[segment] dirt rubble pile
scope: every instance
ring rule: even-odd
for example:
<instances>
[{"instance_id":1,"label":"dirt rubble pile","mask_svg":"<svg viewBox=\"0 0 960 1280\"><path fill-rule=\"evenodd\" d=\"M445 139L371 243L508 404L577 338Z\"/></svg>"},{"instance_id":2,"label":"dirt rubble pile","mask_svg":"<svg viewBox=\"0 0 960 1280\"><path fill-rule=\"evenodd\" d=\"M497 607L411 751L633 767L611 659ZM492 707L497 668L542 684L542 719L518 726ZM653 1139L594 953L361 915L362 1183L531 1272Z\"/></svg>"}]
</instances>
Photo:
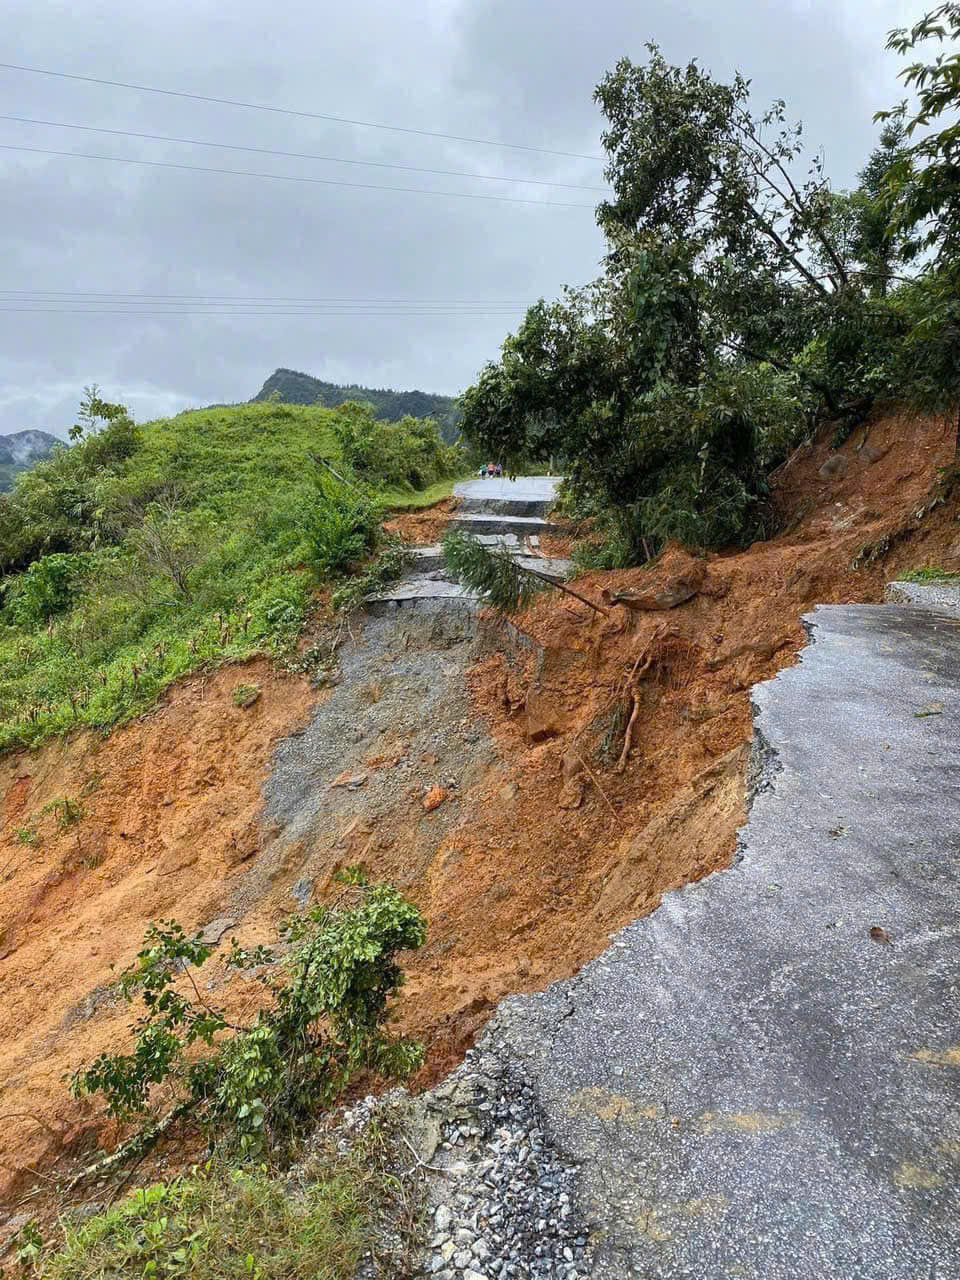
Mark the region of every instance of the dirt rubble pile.
<instances>
[{"instance_id":1,"label":"dirt rubble pile","mask_svg":"<svg viewBox=\"0 0 960 1280\"><path fill-rule=\"evenodd\" d=\"M0 759L0 1110L5 1117L0 1192L11 1212L39 1174L55 1178L101 1140L109 1140L91 1105L69 1099L62 1077L100 1052L125 1045L130 1012L116 1003L110 983L135 954L150 920L175 917L188 929L213 926L245 943L275 940L277 924L292 910L333 895L336 869L361 861L373 877L389 878L417 902L429 919L429 943L411 959L400 1011L403 1028L425 1038L429 1058L418 1084L433 1084L457 1064L500 1000L574 974L623 924L656 908L664 893L729 864L744 815L745 775L751 735L750 686L792 662L805 640L799 617L815 604L880 600L885 582L904 568L931 562L960 571L960 536L952 502L939 502L938 470L953 463L955 429L950 422L887 417L834 453L827 438L798 452L775 479L787 532L742 552L698 559L671 547L654 568L584 575L576 589L607 605L607 619L553 591L517 620L516 643L492 620L408 624L371 618L344 648L340 684L325 693L259 662L183 683L153 713L103 739L85 735ZM212 997L240 1014L253 1010L261 988L213 968ZM436 511L397 518L397 528L433 543L450 512ZM250 709L235 708L231 692L240 681L260 684L263 694ZM67 824L44 809L67 796L81 812Z\"/></svg>"}]
</instances>

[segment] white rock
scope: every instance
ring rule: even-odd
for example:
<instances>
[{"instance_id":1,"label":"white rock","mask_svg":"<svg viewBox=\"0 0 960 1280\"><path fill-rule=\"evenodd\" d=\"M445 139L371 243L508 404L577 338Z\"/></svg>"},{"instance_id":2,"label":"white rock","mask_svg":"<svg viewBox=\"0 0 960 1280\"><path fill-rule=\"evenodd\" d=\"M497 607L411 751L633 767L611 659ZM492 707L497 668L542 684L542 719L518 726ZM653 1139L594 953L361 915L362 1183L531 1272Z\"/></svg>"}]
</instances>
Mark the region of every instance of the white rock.
<instances>
[{"instance_id":1,"label":"white rock","mask_svg":"<svg viewBox=\"0 0 960 1280\"><path fill-rule=\"evenodd\" d=\"M436 1228L439 1232L444 1232L448 1230L452 1221L452 1211L449 1206L442 1204L435 1211L434 1219Z\"/></svg>"}]
</instances>

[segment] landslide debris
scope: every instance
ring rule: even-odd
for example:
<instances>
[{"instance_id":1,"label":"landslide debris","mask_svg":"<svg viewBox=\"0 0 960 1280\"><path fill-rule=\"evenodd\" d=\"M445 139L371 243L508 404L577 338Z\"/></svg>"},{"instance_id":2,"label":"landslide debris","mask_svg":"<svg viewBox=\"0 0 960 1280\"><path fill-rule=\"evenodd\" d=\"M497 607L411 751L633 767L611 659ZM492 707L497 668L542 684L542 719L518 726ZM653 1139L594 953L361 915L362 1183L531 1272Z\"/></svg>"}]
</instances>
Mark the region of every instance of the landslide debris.
<instances>
[{"instance_id":1,"label":"landslide debris","mask_svg":"<svg viewBox=\"0 0 960 1280\"><path fill-rule=\"evenodd\" d=\"M609 620L554 592L536 602L511 631L454 610L399 626L390 618L358 623L344 650L338 685L322 694L258 661L178 684L155 712L103 739L86 733L0 758L0 1111L8 1115L0 1191L12 1210L40 1172L50 1177L110 1135L86 1106L67 1097L62 1077L98 1052L125 1044L127 1018L112 996L112 976L135 954L150 919L176 917L187 928L221 927L247 945L270 939L286 913L331 895L335 870L362 861L371 877L390 879L419 905L429 920L428 942L407 966L409 981L398 1009L403 1028L426 1039L429 1059L420 1083L435 1081L456 1065L504 995L535 990L577 971L625 923L656 908L665 892L729 864L745 811L744 779L752 729L748 688L792 661L806 640L799 619L814 603L880 600L885 581L920 563L960 570L960 541L952 502L939 502L938 470L953 463L953 424L898 416L872 424L873 459L849 440L841 473L819 474L832 453L828 437L797 451L774 480L787 532L742 552L699 559L671 547L654 568L584 575L576 585L587 595L664 597L696 578L697 593L667 610L645 611L614 602ZM259 989L215 977L218 1002L249 1009ZM425 541L435 541L447 512L413 513ZM262 689L252 707L235 707L232 694L239 682ZM70 822L44 809L66 798L78 807ZM435 809L424 804L435 788L448 793ZM357 785L330 786L345 774Z\"/></svg>"}]
</instances>

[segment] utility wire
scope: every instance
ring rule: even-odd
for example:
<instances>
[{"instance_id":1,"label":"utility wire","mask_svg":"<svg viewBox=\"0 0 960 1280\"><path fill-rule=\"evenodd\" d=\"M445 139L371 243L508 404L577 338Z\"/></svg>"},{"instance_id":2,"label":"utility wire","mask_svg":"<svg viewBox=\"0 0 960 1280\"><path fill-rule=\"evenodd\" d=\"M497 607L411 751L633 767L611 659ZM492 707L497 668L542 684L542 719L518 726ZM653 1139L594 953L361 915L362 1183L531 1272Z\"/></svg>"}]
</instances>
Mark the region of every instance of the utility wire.
<instances>
[{"instance_id":1,"label":"utility wire","mask_svg":"<svg viewBox=\"0 0 960 1280\"><path fill-rule=\"evenodd\" d=\"M164 161L153 161L90 153L81 153L0 143L0 149L4 150L61 157L93 159L147 167L155 167L227 175L252 177L348 188L480 200L490 202L504 202L553 207L594 209L594 205L572 202L547 201L517 197L457 192L342 181L317 177L234 170Z\"/></svg>"},{"instance_id":2,"label":"utility wire","mask_svg":"<svg viewBox=\"0 0 960 1280\"><path fill-rule=\"evenodd\" d=\"M475 316L511 315L523 311L524 307L474 308L429 308L325 307L293 306L286 304L253 304L226 306L220 303L198 304L128 304L124 306L108 302L71 304L68 300L20 300L5 298L0 300L0 306L5 310L18 310L36 313L56 312L65 309L78 313L85 311L105 313L103 309L108 308L111 314L182 314L188 312L195 314L242 314L246 313L303 315L326 314L450 316L454 315Z\"/></svg>"},{"instance_id":3,"label":"utility wire","mask_svg":"<svg viewBox=\"0 0 960 1280\"><path fill-rule=\"evenodd\" d=\"M353 316L363 318L392 318L435 317L447 319L459 316L474 318L499 318L520 314L518 310L493 312L467 311L440 312L397 311L325 310L308 311L302 310L285 311L279 310L243 310L237 309L222 311L204 310L200 311L182 310L129 310L78 308L48 308L0 307L0 313L12 314L53 315L105 315L133 317L138 316L270 316L308 318L345 318Z\"/></svg>"},{"instance_id":4,"label":"utility wire","mask_svg":"<svg viewBox=\"0 0 960 1280\"><path fill-rule=\"evenodd\" d=\"M241 295L199 295L101 292L82 290L29 290L0 288L0 295L35 296L37 300L51 296L53 300L77 298L111 299L160 300L196 302L213 301L217 302L338 304L411 305L427 304L449 306L530 306L530 299L454 299L315 297Z\"/></svg>"},{"instance_id":5,"label":"utility wire","mask_svg":"<svg viewBox=\"0 0 960 1280\"><path fill-rule=\"evenodd\" d=\"M407 134L493 147L499 147L561 157L586 160L603 163L604 157L543 148L509 142L456 135L313 112L162 88L16 64L0 63L0 69L9 70L168 96L303 118L312 119Z\"/></svg>"},{"instance_id":6,"label":"utility wire","mask_svg":"<svg viewBox=\"0 0 960 1280\"><path fill-rule=\"evenodd\" d=\"M59 121L42 120L14 115L0 114L0 119L24 124L105 134L115 136L260 154L365 167L371 167L440 176L453 176L486 181L511 182L610 194L610 188L532 178L484 174L467 171L425 168L406 165L295 152L269 148L147 133Z\"/></svg>"}]
</instances>

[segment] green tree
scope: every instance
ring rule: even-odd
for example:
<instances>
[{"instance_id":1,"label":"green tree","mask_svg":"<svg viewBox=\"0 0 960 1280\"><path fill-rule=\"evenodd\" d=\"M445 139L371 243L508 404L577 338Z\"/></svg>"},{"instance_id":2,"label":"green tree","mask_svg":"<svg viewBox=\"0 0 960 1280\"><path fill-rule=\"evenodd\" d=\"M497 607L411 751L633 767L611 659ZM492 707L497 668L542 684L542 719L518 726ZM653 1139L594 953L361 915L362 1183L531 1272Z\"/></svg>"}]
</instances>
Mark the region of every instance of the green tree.
<instances>
[{"instance_id":1,"label":"green tree","mask_svg":"<svg viewBox=\"0 0 960 1280\"><path fill-rule=\"evenodd\" d=\"M785 104L779 100L760 118L751 112L749 82L738 73L730 85L717 82L694 61L683 67L668 65L656 45L648 45L649 60L642 66L623 58L599 85L594 95L609 123L602 140L609 157L606 174L616 197L600 205L597 216L602 228L615 242L617 229L649 233L693 248L704 268L712 267L722 301L737 315L736 295L730 286L745 266L751 274L765 273L794 282L823 297L848 285L850 274L833 238L829 187L818 154L811 157L806 178L795 178L797 162L802 159L801 126L787 124ZM812 270L808 259L818 253L827 265L821 273ZM730 261L740 269L730 274Z\"/></svg>"},{"instance_id":2,"label":"green tree","mask_svg":"<svg viewBox=\"0 0 960 1280\"><path fill-rule=\"evenodd\" d=\"M909 144L890 172L890 180L893 199L892 232L910 236L908 252L914 257L931 249L943 263L955 262L960 255L960 118L942 124L942 117L960 112L960 51L943 51L928 61L919 60L909 63L900 74L907 88L915 90L916 102L910 106L905 100L894 110L878 113L877 120L892 120L902 127ZM939 45L960 41L960 3L953 0L934 9L911 27L890 31L886 47L904 56L933 40Z\"/></svg>"}]
</instances>

